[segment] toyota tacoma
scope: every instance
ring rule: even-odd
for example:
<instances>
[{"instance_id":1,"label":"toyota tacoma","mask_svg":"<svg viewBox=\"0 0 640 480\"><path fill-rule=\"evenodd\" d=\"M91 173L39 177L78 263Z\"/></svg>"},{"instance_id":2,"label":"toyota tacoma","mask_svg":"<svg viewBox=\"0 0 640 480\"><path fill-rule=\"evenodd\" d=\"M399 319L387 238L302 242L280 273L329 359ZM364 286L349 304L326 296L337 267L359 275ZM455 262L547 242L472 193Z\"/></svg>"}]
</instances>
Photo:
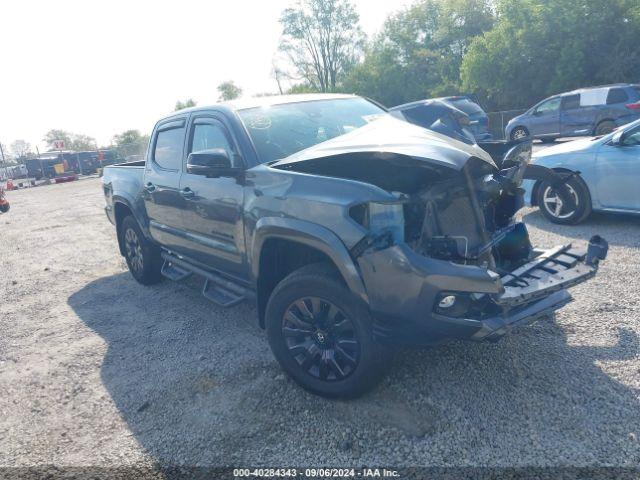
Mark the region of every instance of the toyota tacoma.
<instances>
[{"instance_id":1,"label":"toyota tacoma","mask_svg":"<svg viewBox=\"0 0 640 480\"><path fill-rule=\"evenodd\" d=\"M352 397L362 394L381 378L394 343L433 345L450 339L495 340L515 326L543 318L572 300L567 288L591 278L607 252L607 241L595 235L587 246L567 244L543 250L532 246L525 226L513 217L523 205L522 178L531 154L531 143L516 144L498 165L484 150L390 116L380 105L353 95L299 95L240 100L176 112L155 124L145 160L105 167L103 181L107 216L116 228L119 247L135 280L148 286L166 278L179 281L193 274L202 278L202 295L224 308L248 300L256 303L259 325L266 329L268 341L279 364L301 387L327 397Z\"/></svg>"}]
</instances>

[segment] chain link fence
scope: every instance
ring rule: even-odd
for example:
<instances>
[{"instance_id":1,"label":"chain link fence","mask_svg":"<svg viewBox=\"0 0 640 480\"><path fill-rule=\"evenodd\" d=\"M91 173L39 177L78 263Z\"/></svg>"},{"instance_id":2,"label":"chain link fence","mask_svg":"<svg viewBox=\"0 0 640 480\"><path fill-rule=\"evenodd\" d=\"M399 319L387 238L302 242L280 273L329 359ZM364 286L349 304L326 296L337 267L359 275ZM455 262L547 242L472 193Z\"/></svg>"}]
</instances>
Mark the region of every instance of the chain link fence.
<instances>
[{"instance_id":1,"label":"chain link fence","mask_svg":"<svg viewBox=\"0 0 640 480\"><path fill-rule=\"evenodd\" d=\"M518 110L512 110L492 112L487 113L488 119L488 128L494 139L498 140L505 139L505 128L508 122L513 118L527 111L524 109L520 109Z\"/></svg>"}]
</instances>

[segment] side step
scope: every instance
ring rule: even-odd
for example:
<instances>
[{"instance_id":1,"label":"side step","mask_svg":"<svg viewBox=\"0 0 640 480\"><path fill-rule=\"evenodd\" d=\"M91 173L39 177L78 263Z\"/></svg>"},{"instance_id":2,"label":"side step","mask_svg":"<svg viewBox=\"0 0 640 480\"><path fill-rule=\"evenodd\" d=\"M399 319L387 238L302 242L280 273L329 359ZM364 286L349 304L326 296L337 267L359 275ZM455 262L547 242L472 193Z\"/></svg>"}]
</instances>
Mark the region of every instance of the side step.
<instances>
[{"instance_id":1,"label":"side step","mask_svg":"<svg viewBox=\"0 0 640 480\"><path fill-rule=\"evenodd\" d=\"M251 294L247 288L214 272L205 270L175 256L167 252L163 252L162 255L164 262L161 272L164 276L172 280L177 281L182 280L194 273L205 278L205 281L202 292L203 296L218 305L226 308L234 306L248 298Z\"/></svg>"},{"instance_id":2,"label":"side step","mask_svg":"<svg viewBox=\"0 0 640 480\"><path fill-rule=\"evenodd\" d=\"M177 265L171 260L165 257L161 270L161 274L167 278L174 281L180 281L185 279L190 276L192 272L188 270L182 268Z\"/></svg>"}]
</instances>

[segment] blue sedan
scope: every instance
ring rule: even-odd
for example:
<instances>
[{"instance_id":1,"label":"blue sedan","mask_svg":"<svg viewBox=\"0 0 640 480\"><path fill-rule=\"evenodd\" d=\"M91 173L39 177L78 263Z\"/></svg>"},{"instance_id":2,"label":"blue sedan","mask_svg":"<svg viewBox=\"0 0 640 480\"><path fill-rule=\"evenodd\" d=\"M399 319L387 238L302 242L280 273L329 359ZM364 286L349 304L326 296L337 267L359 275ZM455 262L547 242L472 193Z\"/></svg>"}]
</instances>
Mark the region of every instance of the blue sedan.
<instances>
[{"instance_id":1,"label":"blue sedan","mask_svg":"<svg viewBox=\"0 0 640 480\"><path fill-rule=\"evenodd\" d=\"M545 216L554 223L567 224L576 224L587 218L592 211L627 213L640 213L640 120L621 127L607 135L573 141L556 145L537 152L533 155L531 163L550 168L566 176L568 189L575 199L575 206L564 205L553 186L543 181L526 181L523 185L526 190L525 198L533 205L537 205Z\"/></svg>"}]
</instances>

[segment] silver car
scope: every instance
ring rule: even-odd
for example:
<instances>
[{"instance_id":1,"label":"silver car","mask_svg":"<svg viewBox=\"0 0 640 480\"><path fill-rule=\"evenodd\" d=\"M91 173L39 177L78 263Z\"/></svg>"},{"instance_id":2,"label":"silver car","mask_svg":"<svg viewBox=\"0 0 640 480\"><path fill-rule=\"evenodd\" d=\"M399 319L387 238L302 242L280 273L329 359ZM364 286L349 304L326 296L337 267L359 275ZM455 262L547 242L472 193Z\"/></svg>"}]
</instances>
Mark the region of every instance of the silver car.
<instances>
[{"instance_id":1,"label":"silver car","mask_svg":"<svg viewBox=\"0 0 640 480\"><path fill-rule=\"evenodd\" d=\"M575 200L575 207L569 208L564 204L551 185L543 181L528 181L522 184L526 191L525 198L533 205L538 205L545 216L554 223L573 224L580 222L587 218L592 211L627 213L640 213L640 120L621 127L608 135L577 140L556 145L537 152L533 156L531 162L555 170L568 178L567 185Z\"/></svg>"}]
</instances>

